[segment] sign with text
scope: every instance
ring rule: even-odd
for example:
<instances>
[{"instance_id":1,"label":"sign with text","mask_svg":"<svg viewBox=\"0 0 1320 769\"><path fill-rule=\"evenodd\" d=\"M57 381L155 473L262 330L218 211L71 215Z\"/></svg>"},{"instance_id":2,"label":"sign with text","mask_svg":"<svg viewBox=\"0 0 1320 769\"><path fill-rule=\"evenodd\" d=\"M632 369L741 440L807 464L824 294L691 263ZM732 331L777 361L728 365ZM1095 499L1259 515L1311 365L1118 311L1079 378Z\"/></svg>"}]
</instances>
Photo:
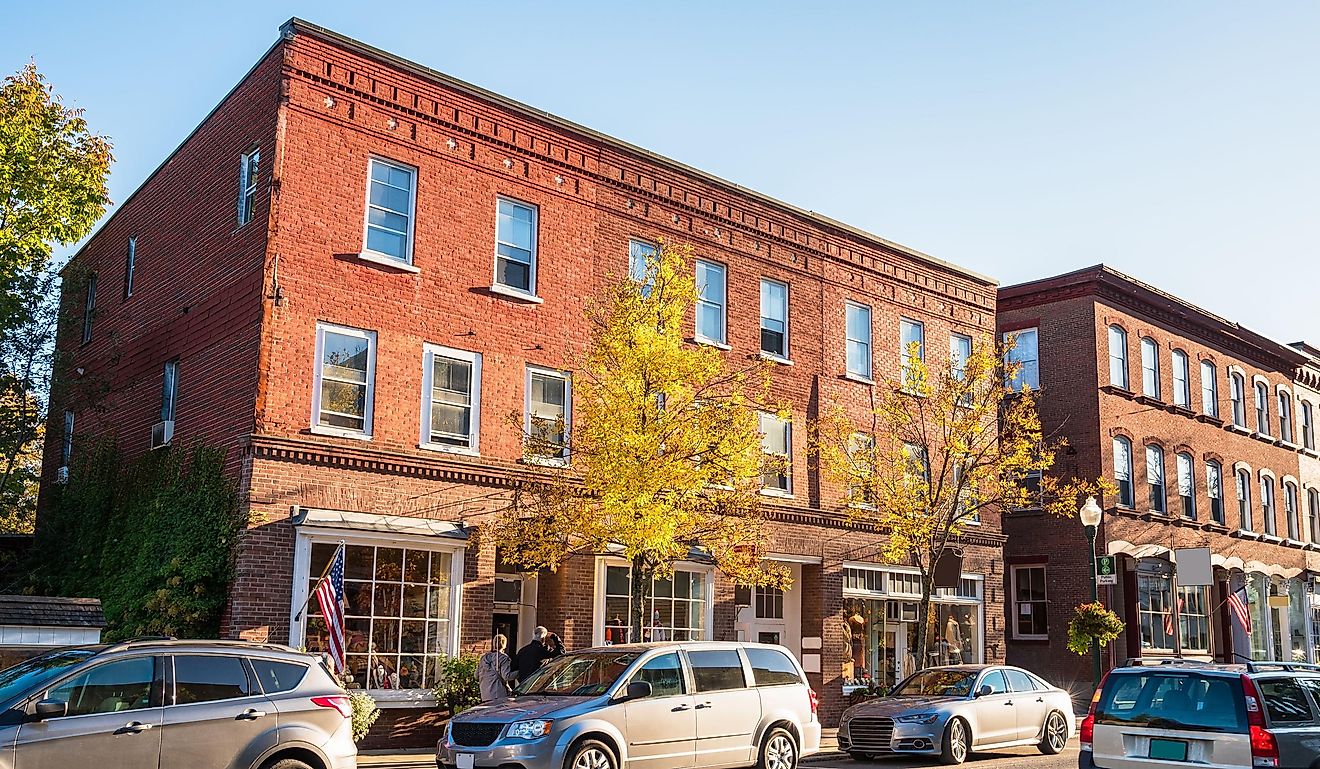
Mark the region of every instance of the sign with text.
<instances>
[{"instance_id":1,"label":"sign with text","mask_svg":"<svg viewBox=\"0 0 1320 769\"><path fill-rule=\"evenodd\" d=\"M1117 585L1117 567L1116 556L1112 555L1096 556L1095 563L1095 573L1098 585Z\"/></svg>"}]
</instances>

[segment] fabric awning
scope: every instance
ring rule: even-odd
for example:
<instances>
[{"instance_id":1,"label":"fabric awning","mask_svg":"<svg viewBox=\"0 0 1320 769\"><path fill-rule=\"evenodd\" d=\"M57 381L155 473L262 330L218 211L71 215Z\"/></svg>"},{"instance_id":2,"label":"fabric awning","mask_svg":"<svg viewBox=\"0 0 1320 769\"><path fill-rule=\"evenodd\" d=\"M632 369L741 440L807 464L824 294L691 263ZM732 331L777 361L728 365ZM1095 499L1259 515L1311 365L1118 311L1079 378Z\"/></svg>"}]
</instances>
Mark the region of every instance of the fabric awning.
<instances>
[{"instance_id":1,"label":"fabric awning","mask_svg":"<svg viewBox=\"0 0 1320 769\"><path fill-rule=\"evenodd\" d=\"M405 516L378 514L300 507L295 507L292 512L292 521L295 526L377 532L400 535L427 536L463 540L468 538L467 529L458 523Z\"/></svg>"}]
</instances>

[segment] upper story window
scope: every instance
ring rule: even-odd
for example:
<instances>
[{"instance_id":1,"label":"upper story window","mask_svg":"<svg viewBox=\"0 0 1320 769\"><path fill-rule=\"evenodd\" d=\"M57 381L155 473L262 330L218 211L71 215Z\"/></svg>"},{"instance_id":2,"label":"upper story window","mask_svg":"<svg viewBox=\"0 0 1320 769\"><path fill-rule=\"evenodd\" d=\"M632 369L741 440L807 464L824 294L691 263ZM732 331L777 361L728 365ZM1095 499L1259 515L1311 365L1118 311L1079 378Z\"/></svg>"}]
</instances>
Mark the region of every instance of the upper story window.
<instances>
[{"instance_id":1,"label":"upper story window","mask_svg":"<svg viewBox=\"0 0 1320 769\"><path fill-rule=\"evenodd\" d=\"M74 436L75 416L74 412L65 410L63 413L63 431L61 437L61 467L67 468L70 464L73 447Z\"/></svg>"},{"instance_id":2,"label":"upper story window","mask_svg":"<svg viewBox=\"0 0 1320 769\"><path fill-rule=\"evenodd\" d=\"M1283 486L1285 514L1288 538L1295 541L1301 541L1300 524L1297 507L1298 503L1297 486L1291 482L1285 482Z\"/></svg>"},{"instance_id":3,"label":"upper story window","mask_svg":"<svg viewBox=\"0 0 1320 769\"><path fill-rule=\"evenodd\" d=\"M714 343L718 345L726 345L726 269L724 265L706 260L696 260L696 280L698 295L696 311L696 336L699 341Z\"/></svg>"},{"instance_id":4,"label":"upper story window","mask_svg":"<svg viewBox=\"0 0 1320 769\"><path fill-rule=\"evenodd\" d=\"M762 451L768 457L774 459L775 467L770 467L763 473L762 486L765 490L787 494L791 493L791 422L776 415L762 412L759 416L759 427L762 434Z\"/></svg>"},{"instance_id":5,"label":"upper story window","mask_svg":"<svg viewBox=\"0 0 1320 769\"><path fill-rule=\"evenodd\" d=\"M1158 348L1157 344L1151 338L1142 338L1141 342L1143 395L1158 400L1161 396L1161 389Z\"/></svg>"},{"instance_id":6,"label":"upper story window","mask_svg":"<svg viewBox=\"0 0 1320 769\"><path fill-rule=\"evenodd\" d=\"M1217 371L1214 362L1203 360L1200 366L1202 401L1202 409L1206 415L1217 418L1219 414L1217 386Z\"/></svg>"},{"instance_id":7,"label":"upper story window","mask_svg":"<svg viewBox=\"0 0 1320 769\"><path fill-rule=\"evenodd\" d=\"M1166 512L1166 490L1164 468L1164 452L1162 448L1156 445L1147 445L1146 450L1146 472L1148 480L1150 510L1162 513Z\"/></svg>"},{"instance_id":8,"label":"upper story window","mask_svg":"<svg viewBox=\"0 0 1320 769\"><path fill-rule=\"evenodd\" d=\"M872 378L872 336L871 307L849 301L846 305L846 365L848 374L869 380Z\"/></svg>"},{"instance_id":9,"label":"upper story window","mask_svg":"<svg viewBox=\"0 0 1320 769\"><path fill-rule=\"evenodd\" d=\"M1254 387L1256 412L1256 430L1263 435L1270 435L1269 397L1268 386L1263 382L1256 382Z\"/></svg>"},{"instance_id":10,"label":"upper story window","mask_svg":"<svg viewBox=\"0 0 1320 769\"><path fill-rule=\"evenodd\" d=\"M955 333L950 335L950 375L957 380L964 380L966 365L972 353L972 337Z\"/></svg>"},{"instance_id":11,"label":"upper story window","mask_svg":"<svg viewBox=\"0 0 1320 769\"><path fill-rule=\"evenodd\" d=\"M125 274L123 292L123 299L126 300L132 296L134 286L135 274L136 252L136 237L129 237L127 244L125 262Z\"/></svg>"},{"instance_id":12,"label":"upper story window","mask_svg":"<svg viewBox=\"0 0 1320 769\"><path fill-rule=\"evenodd\" d=\"M1264 529L1265 534L1273 535L1276 533L1275 508L1275 482L1273 476L1262 475L1261 479L1262 497L1262 509Z\"/></svg>"},{"instance_id":13,"label":"upper story window","mask_svg":"<svg viewBox=\"0 0 1320 769\"><path fill-rule=\"evenodd\" d=\"M785 360L789 358L788 285L779 281L763 278L760 283L760 348L762 352L772 357Z\"/></svg>"},{"instance_id":14,"label":"upper story window","mask_svg":"<svg viewBox=\"0 0 1320 769\"><path fill-rule=\"evenodd\" d=\"M545 462L567 463L569 455L568 437L571 431L571 384L567 373L529 366L527 370L527 423L525 427L530 439L530 455L533 460Z\"/></svg>"},{"instance_id":15,"label":"upper story window","mask_svg":"<svg viewBox=\"0 0 1320 769\"><path fill-rule=\"evenodd\" d=\"M1221 525L1225 523L1225 514L1223 504L1222 477L1222 467L1219 462L1210 459L1206 464L1207 491L1210 502L1210 511L1212 520Z\"/></svg>"},{"instance_id":16,"label":"upper story window","mask_svg":"<svg viewBox=\"0 0 1320 769\"><path fill-rule=\"evenodd\" d=\"M98 276L95 272L88 276L87 282L81 340L85 344L91 341L96 308Z\"/></svg>"},{"instance_id":17,"label":"upper story window","mask_svg":"<svg viewBox=\"0 0 1320 769\"><path fill-rule=\"evenodd\" d=\"M1173 350L1171 359L1172 363L1173 404L1185 408L1190 408L1189 360L1187 354L1181 350Z\"/></svg>"},{"instance_id":18,"label":"upper story window","mask_svg":"<svg viewBox=\"0 0 1320 769\"><path fill-rule=\"evenodd\" d=\"M482 355L478 353L425 344L423 377L424 409L421 440L424 446L465 453L478 453Z\"/></svg>"},{"instance_id":19,"label":"upper story window","mask_svg":"<svg viewBox=\"0 0 1320 769\"><path fill-rule=\"evenodd\" d=\"M1235 472L1237 497L1238 503L1241 529L1247 531L1253 530L1251 495L1251 484L1250 471L1244 468L1240 468Z\"/></svg>"},{"instance_id":20,"label":"upper story window","mask_svg":"<svg viewBox=\"0 0 1320 769\"><path fill-rule=\"evenodd\" d=\"M1301 401L1301 435L1303 447L1310 450L1316 449L1314 423L1314 413L1312 404L1307 401Z\"/></svg>"},{"instance_id":21,"label":"upper story window","mask_svg":"<svg viewBox=\"0 0 1320 769\"><path fill-rule=\"evenodd\" d=\"M1279 436L1284 442L1293 443L1292 401L1291 395L1285 390L1279 390L1277 394L1278 398L1280 432Z\"/></svg>"},{"instance_id":22,"label":"upper story window","mask_svg":"<svg viewBox=\"0 0 1320 769\"><path fill-rule=\"evenodd\" d=\"M1230 372L1230 393L1231 415L1233 424L1242 428L1246 428L1245 405L1245 378L1240 372Z\"/></svg>"},{"instance_id":23,"label":"upper story window","mask_svg":"<svg viewBox=\"0 0 1320 769\"><path fill-rule=\"evenodd\" d=\"M875 496L871 482L871 478L876 458L874 435L858 432L850 435L848 443L848 455L852 466L848 492L850 505L870 509L875 509Z\"/></svg>"},{"instance_id":24,"label":"upper story window","mask_svg":"<svg viewBox=\"0 0 1320 769\"><path fill-rule=\"evenodd\" d=\"M162 392L160 415L160 422L171 422L175 420L178 386L179 361L176 359L165 362L163 369Z\"/></svg>"},{"instance_id":25,"label":"upper story window","mask_svg":"<svg viewBox=\"0 0 1320 769\"><path fill-rule=\"evenodd\" d=\"M316 429L357 437L369 437L372 430L372 418L376 332L326 324L317 324L317 362L313 409Z\"/></svg>"},{"instance_id":26,"label":"upper story window","mask_svg":"<svg viewBox=\"0 0 1320 769\"><path fill-rule=\"evenodd\" d=\"M500 198L497 203L497 235L495 269L495 285L522 294L532 296L536 295L537 255L537 209L533 206L506 198Z\"/></svg>"},{"instance_id":27,"label":"upper story window","mask_svg":"<svg viewBox=\"0 0 1320 769\"><path fill-rule=\"evenodd\" d=\"M1313 488L1307 491L1310 538L1310 542L1320 545L1320 490Z\"/></svg>"},{"instance_id":28,"label":"upper story window","mask_svg":"<svg viewBox=\"0 0 1320 769\"><path fill-rule=\"evenodd\" d=\"M901 361L900 376L900 382L904 389L908 387L910 378L913 374L913 366L914 360L924 361L924 323L904 318L900 322L900 357Z\"/></svg>"},{"instance_id":29,"label":"upper story window","mask_svg":"<svg viewBox=\"0 0 1320 769\"><path fill-rule=\"evenodd\" d=\"M657 245L637 239L629 239L629 274L632 280L642 285L642 293L645 297L650 295L653 284L652 277L649 273L649 263L654 262L658 255Z\"/></svg>"},{"instance_id":30,"label":"upper story window","mask_svg":"<svg viewBox=\"0 0 1320 769\"><path fill-rule=\"evenodd\" d=\"M1038 344L1038 331L1035 327L1011 332L1005 336L1012 339L1014 345L1007 355L1008 362L1018 366L1010 385L1013 391L1020 392L1026 389L1036 390L1040 387Z\"/></svg>"},{"instance_id":31,"label":"upper story window","mask_svg":"<svg viewBox=\"0 0 1320 769\"><path fill-rule=\"evenodd\" d=\"M1129 382L1128 352L1126 331L1117 325L1110 325L1108 329L1108 338L1110 369L1110 385L1126 390L1130 389Z\"/></svg>"},{"instance_id":32,"label":"upper story window","mask_svg":"<svg viewBox=\"0 0 1320 769\"><path fill-rule=\"evenodd\" d=\"M369 163L368 197L365 224L365 248L366 252L404 263L412 263L413 218L416 174L412 168L374 157Z\"/></svg>"},{"instance_id":33,"label":"upper story window","mask_svg":"<svg viewBox=\"0 0 1320 769\"><path fill-rule=\"evenodd\" d=\"M240 169L238 191L238 203L237 220L238 226L242 226L251 221L254 215L254 211L260 162L260 152L258 148L240 156Z\"/></svg>"},{"instance_id":34,"label":"upper story window","mask_svg":"<svg viewBox=\"0 0 1320 769\"><path fill-rule=\"evenodd\" d=\"M1178 490L1181 503L1183 517L1192 520L1196 520L1196 490L1194 474L1194 463L1190 454L1178 453L1176 457Z\"/></svg>"},{"instance_id":35,"label":"upper story window","mask_svg":"<svg viewBox=\"0 0 1320 769\"><path fill-rule=\"evenodd\" d=\"M1132 477L1133 473L1132 460L1132 444L1126 437L1116 436L1113 440L1114 470L1115 482L1118 488L1118 505L1129 509L1134 507L1134 493Z\"/></svg>"}]
</instances>

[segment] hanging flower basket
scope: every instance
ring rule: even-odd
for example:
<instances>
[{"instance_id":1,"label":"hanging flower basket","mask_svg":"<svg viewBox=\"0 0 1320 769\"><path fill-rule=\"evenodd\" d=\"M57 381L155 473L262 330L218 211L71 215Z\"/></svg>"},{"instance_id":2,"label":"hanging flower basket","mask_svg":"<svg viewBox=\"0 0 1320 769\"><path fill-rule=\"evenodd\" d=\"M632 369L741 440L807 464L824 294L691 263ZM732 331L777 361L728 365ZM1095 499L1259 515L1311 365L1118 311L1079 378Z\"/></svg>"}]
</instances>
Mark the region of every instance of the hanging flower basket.
<instances>
[{"instance_id":1,"label":"hanging flower basket","mask_svg":"<svg viewBox=\"0 0 1320 769\"><path fill-rule=\"evenodd\" d=\"M1067 647L1072 651L1083 656L1090 653L1093 641L1102 648L1113 642L1125 628L1124 624L1117 614L1106 608L1099 602L1082 604L1076 607L1075 614L1069 625Z\"/></svg>"}]
</instances>

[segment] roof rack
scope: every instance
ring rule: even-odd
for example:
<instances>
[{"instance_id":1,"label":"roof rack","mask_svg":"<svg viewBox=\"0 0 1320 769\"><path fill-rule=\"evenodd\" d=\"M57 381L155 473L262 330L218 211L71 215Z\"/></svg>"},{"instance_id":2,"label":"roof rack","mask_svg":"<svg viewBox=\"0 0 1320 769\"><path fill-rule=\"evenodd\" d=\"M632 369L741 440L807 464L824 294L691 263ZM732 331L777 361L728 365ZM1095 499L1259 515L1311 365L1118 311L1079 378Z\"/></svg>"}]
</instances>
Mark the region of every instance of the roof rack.
<instances>
[{"instance_id":1,"label":"roof rack","mask_svg":"<svg viewBox=\"0 0 1320 769\"><path fill-rule=\"evenodd\" d=\"M1226 663L1178 658L1144 658L1136 657L1127 659L1125 666L1142 667L1162 666L1181 667L1224 667Z\"/></svg>"},{"instance_id":2,"label":"roof rack","mask_svg":"<svg viewBox=\"0 0 1320 769\"><path fill-rule=\"evenodd\" d=\"M1246 662L1248 672L1259 672L1280 671L1287 672L1320 672L1320 665L1316 664L1289 662L1259 661Z\"/></svg>"},{"instance_id":3,"label":"roof rack","mask_svg":"<svg viewBox=\"0 0 1320 769\"><path fill-rule=\"evenodd\" d=\"M173 641L178 639L172 636L154 635L143 635L123 640L107 646L104 651L117 650L128 646L135 643L155 641Z\"/></svg>"}]
</instances>

